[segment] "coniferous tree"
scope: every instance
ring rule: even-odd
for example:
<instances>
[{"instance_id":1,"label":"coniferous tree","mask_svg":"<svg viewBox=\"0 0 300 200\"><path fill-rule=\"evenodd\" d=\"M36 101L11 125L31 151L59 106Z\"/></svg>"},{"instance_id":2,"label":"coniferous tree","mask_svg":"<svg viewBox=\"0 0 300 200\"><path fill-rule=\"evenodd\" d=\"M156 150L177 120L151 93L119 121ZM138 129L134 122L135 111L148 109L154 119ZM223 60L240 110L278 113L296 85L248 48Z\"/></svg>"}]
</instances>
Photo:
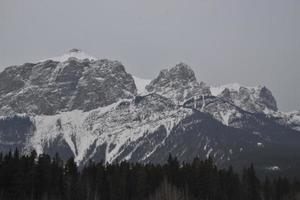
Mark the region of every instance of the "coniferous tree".
<instances>
[{"instance_id":1,"label":"coniferous tree","mask_svg":"<svg viewBox=\"0 0 300 200\"><path fill-rule=\"evenodd\" d=\"M166 177L163 182L162 182L160 186L154 194L150 196L149 200L188 200L187 197L188 196L185 196L183 192L180 191L177 187L173 185L169 182L168 181Z\"/></svg>"},{"instance_id":2,"label":"coniferous tree","mask_svg":"<svg viewBox=\"0 0 300 200\"><path fill-rule=\"evenodd\" d=\"M79 196L75 193L79 191L78 190L77 183L79 174L78 173L77 165L76 164L73 157L69 158L71 159L68 159L65 165L64 172L64 184L65 199L70 200L74 200L79 198Z\"/></svg>"},{"instance_id":3,"label":"coniferous tree","mask_svg":"<svg viewBox=\"0 0 300 200\"><path fill-rule=\"evenodd\" d=\"M260 181L257 177L253 165L245 169L241 181L238 174L234 172L233 168L223 169L217 169L211 158L204 160L197 158L191 163L184 163L180 164L176 158L170 155L166 163L162 165L146 164L135 164L126 162L107 164L90 162L79 171L73 157L65 163L57 154L52 158L48 155L44 154L38 155L34 151L28 155L23 155L17 150L0 156L0 199L7 200L21 199L28 200L66 200L70 199L75 200L113 200L180 199L184 200L189 199L222 200L257 200L295 200L299 199L300 183L295 179L292 183L289 179L279 177L271 180L267 177L260 188Z\"/></svg>"},{"instance_id":4,"label":"coniferous tree","mask_svg":"<svg viewBox=\"0 0 300 200\"><path fill-rule=\"evenodd\" d=\"M251 166L247 169L244 170L243 175L243 181L245 196L244 198L248 200L259 200L261 199L260 186L260 182L256 175L253 164L251 164Z\"/></svg>"},{"instance_id":5,"label":"coniferous tree","mask_svg":"<svg viewBox=\"0 0 300 200\"><path fill-rule=\"evenodd\" d=\"M271 200L273 195L272 194L272 187L271 182L267 176L264 181L263 188L263 194L264 200Z\"/></svg>"}]
</instances>

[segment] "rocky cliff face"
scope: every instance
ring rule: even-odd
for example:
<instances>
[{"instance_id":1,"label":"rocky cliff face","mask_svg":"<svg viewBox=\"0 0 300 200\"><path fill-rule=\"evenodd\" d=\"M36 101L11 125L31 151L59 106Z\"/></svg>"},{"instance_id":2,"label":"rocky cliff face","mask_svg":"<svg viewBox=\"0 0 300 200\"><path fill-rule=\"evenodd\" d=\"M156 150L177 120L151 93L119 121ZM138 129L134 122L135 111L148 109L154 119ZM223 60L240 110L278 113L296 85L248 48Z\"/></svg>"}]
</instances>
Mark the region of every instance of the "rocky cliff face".
<instances>
[{"instance_id":1,"label":"rocky cliff face","mask_svg":"<svg viewBox=\"0 0 300 200\"><path fill-rule=\"evenodd\" d=\"M174 102L179 104L195 96L211 94L209 88L203 82L199 83L197 80L193 71L189 66L183 63L181 63L172 68L163 70L159 73L158 77L153 80L150 84L146 86L146 90L151 93L156 93L168 98L172 99Z\"/></svg>"},{"instance_id":2,"label":"rocky cliff face","mask_svg":"<svg viewBox=\"0 0 300 200\"><path fill-rule=\"evenodd\" d=\"M52 115L62 111L68 111L78 109L86 111L100 107L109 105L121 99L132 98L136 95L136 87L132 76L126 72L123 65L118 61L100 60L92 61L88 59L79 60L75 57L71 57L62 62L48 60L34 64L29 63L19 66L14 66L6 68L0 75L0 115L7 115L17 113L27 113Z\"/></svg>"},{"instance_id":3,"label":"rocky cliff face","mask_svg":"<svg viewBox=\"0 0 300 200\"><path fill-rule=\"evenodd\" d=\"M198 82L192 69L185 64L181 63L172 68L161 71L158 76L146 86L147 82L132 76L125 71L124 67L120 62L107 60L98 60L78 50L73 50L63 56L45 60L39 62L9 67L0 74L0 113L2 117L0 121L0 150L5 151L15 148L20 148L25 153L34 149L39 153L45 152L51 154L59 153L65 159L73 155L79 164L83 165L90 159L108 162L127 160L134 162L163 162L170 152L182 161L189 161L196 156L203 158L210 156L221 166L232 164L238 167L250 162L256 163L263 171L275 165L284 171L300 166L299 162L287 163L286 160L293 160L300 157L299 150L300 134L299 129L300 125L298 112L288 113L278 112L276 102L271 92L265 87L247 87L236 84L217 87L210 87L202 82ZM275 158L273 154L281 156Z\"/></svg>"},{"instance_id":4,"label":"rocky cliff face","mask_svg":"<svg viewBox=\"0 0 300 200\"><path fill-rule=\"evenodd\" d=\"M250 87L242 86L239 84L228 84L230 85L226 85L219 87L211 87L212 95L217 96L227 100L245 110L251 112L255 113L258 112L262 113L266 113L270 111L277 111L277 103L274 97L269 89L264 86Z\"/></svg>"}]
</instances>

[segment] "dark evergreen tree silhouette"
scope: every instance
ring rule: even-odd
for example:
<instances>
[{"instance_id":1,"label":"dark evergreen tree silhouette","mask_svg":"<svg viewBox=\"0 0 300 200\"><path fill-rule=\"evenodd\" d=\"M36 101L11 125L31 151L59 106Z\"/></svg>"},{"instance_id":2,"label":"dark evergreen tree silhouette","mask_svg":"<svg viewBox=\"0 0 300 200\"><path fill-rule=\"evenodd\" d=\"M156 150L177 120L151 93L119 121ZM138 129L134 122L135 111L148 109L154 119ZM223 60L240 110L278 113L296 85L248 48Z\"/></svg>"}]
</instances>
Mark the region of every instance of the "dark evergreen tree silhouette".
<instances>
[{"instance_id":1,"label":"dark evergreen tree silhouette","mask_svg":"<svg viewBox=\"0 0 300 200\"><path fill-rule=\"evenodd\" d=\"M122 200L156 200L160 199L185 200L196 200L200 199L211 200L297 200L300 196L300 183L295 179L291 181L287 178L279 177L270 179L266 177L262 184L257 177L253 165L244 169L241 179L232 167L225 169L218 169L211 158L204 160L196 158L190 163L182 163L178 162L177 158L170 155L166 161L166 164L160 165L123 162L110 164L96 163L91 161L79 170L75 161L71 158L65 162L56 154L54 157L44 154L39 155L34 151L27 155L23 155L18 150L10 151L5 154L0 153L0 200L7 200Z\"/></svg>"}]
</instances>

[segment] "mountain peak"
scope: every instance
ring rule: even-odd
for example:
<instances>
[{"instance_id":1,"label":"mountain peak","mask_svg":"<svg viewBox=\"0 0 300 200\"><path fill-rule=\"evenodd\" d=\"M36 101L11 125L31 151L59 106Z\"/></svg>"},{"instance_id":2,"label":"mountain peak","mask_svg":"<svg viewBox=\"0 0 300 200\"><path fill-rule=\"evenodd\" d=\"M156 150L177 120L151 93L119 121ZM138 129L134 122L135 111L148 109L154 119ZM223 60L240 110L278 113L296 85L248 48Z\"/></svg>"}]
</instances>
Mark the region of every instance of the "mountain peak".
<instances>
[{"instance_id":1,"label":"mountain peak","mask_svg":"<svg viewBox=\"0 0 300 200\"><path fill-rule=\"evenodd\" d=\"M146 86L147 92L154 92L161 95L171 99L176 102L181 102L181 103L195 95L210 94L209 88L206 87L205 84L200 84L197 80L194 72L191 67L184 63L180 63L171 68L162 70L159 74L158 77L153 80L150 84Z\"/></svg>"},{"instance_id":2,"label":"mountain peak","mask_svg":"<svg viewBox=\"0 0 300 200\"><path fill-rule=\"evenodd\" d=\"M267 87L260 85L254 87L244 86L240 84L236 83L232 83L232 84L223 85L218 87L210 87L210 92L211 90L212 95L222 97L227 99L231 101L236 105L242 108L247 111L254 112L269 112L269 110L276 111L278 110L276 100L273 95L272 93Z\"/></svg>"},{"instance_id":3,"label":"mountain peak","mask_svg":"<svg viewBox=\"0 0 300 200\"><path fill-rule=\"evenodd\" d=\"M191 67L187 64L182 62L181 62L177 64L173 67L171 69L173 68L179 70L193 71Z\"/></svg>"},{"instance_id":4,"label":"mountain peak","mask_svg":"<svg viewBox=\"0 0 300 200\"><path fill-rule=\"evenodd\" d=\"M165 73L169 75L172 78L186 80L192 81L196 81L196 77L194 72L190 66L186 64L181 62L173 67L165 71Z\"/></svg>"},{"instance_id":5,"label":"mountain peak","mask_svg":"<svg viewBox=\"0 0 300 200\"><path fill-rule=\"evenodd\" d=\"M59 62L63 62L67 61L71 58L74 58L80 60L88 59L89 60L97 60L97 58L86 53L79 49L75 48L73 48L66 53L60 56L49 58L39 61L41 62L45 62L43 61L51 60Z\"/></svg>"},{"instance_id":6,"label":"mountain peak","mask_svg":"<svg viewBox=\"0 0 300 200\"><path fill-rule=\"evenodd\" d=\"M228 91L232 91L239 92L240 89L242 88L246 88L250 90L253 89L257 89L262 86L251 87L242 85L238 83L232 83L228 84L219 86L211 86L210 88L212 95L216 96L220 95L223 91L227 89Z\"/></svg>"},{"instance_id":7,"label":"mountain peak","mask_svg":"<svg viewBox=\"0 0 300 200\"><path fill-rule=\"evenodd\" d=\"M178 64L177 64L173 67L167 69L161 70L157 78L153 80L153 83L159 82L163 84L170 82L174 82L174 81L186 84L190 82L194 82L196 81L196 77L194 72L191 67L184 63L180 63Z\"/></svg>"}]
</instances>

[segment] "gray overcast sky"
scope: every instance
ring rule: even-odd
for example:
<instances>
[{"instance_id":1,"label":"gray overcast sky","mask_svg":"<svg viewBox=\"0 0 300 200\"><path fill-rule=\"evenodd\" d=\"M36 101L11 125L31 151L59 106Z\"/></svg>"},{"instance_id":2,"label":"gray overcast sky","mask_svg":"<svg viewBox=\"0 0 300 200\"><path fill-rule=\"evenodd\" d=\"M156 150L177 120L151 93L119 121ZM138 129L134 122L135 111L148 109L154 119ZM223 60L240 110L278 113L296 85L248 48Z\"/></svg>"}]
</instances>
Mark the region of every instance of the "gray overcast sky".
<instances>
[{"instance_id":1,"label":"gray overcast sky","mask_svg":"<svg viewBox=\"0 0 300 200\"><path fill-rule=\"evenodd\" d=\"M270 88L278 101L279 109L284 111L300 109L300 0L118 0L68 0L0 0L0 71L7 66L59 55L74 47L79 48L97 57L115 59L121 61L129 72L143 78L155 78L161 69L172 66L179 62L185 62L193 68L199 80L215 85L236 82L250 86L261 84Z\"/></svg>"}]
</instances>

